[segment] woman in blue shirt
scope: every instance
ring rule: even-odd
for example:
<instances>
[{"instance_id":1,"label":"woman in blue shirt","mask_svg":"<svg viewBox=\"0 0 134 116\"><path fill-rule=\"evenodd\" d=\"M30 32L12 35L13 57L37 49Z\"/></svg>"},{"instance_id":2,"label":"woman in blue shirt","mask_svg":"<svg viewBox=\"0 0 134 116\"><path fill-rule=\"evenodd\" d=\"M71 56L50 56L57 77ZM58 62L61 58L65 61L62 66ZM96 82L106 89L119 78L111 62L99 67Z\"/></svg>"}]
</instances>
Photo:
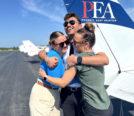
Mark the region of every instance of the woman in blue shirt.
<instances>
[{"instance_id":1,"label":"woman in blue shirt","mask_svg":"<svg viewBox=\"0 0 134 116\"><path fill-rule=\"evenodd\" d=\"M42 79L38 76L37 82L34 85L31 92L29 103L30 108L30 112L31 116L60 116L60 95L58 90L59 86L56 86L48 82L47 82L43 79ZM42 61L40 68L45 71L47 75L49 75L53 77L56 77L61 78L63 75L65 71L62 58L63 54L67 52L67 46L69 43L65 36L62 32L56 31L57 32L53 32L50 36L49 42L51 46L53 49L47 54L48 58L46 62ZM57 57L58 59L58 63L56 67L54 68L49 68L46 63L48 62L49 58L50 57Z\"/></svg>"}]
</instances>

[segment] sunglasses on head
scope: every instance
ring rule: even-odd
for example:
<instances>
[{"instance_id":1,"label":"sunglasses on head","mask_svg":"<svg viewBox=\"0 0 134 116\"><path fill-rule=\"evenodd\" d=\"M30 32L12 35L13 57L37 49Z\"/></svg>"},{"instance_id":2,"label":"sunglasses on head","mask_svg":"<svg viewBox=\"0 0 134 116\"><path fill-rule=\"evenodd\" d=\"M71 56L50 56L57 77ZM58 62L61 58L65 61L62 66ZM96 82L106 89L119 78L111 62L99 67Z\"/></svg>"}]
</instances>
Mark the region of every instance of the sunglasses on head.
<instances>
[{"instance_id":1,"label":"sunglasses on head","mask_svg":"<svg viewBox=\"0 0 134 116\"><path fill-rule=\"evenodd\" d=\"M61 48L64 47L64 42L67 46L69 44L69 40L67 40L58 44L53 44L55 45L59 45Z\"/></svg>"},{"instance_id":2,"label":"sunglasses on head","mask_svg":"<svg viewBox=\"0 0 134 116\"><path fill-rule=\"evenodd\" d=\"M69 23L72 25L76 24L75 23L75 21L73 20L68 21L70 22L64 22L63 26L66 27L68 24Z\"/></svg>"}]
</instances>

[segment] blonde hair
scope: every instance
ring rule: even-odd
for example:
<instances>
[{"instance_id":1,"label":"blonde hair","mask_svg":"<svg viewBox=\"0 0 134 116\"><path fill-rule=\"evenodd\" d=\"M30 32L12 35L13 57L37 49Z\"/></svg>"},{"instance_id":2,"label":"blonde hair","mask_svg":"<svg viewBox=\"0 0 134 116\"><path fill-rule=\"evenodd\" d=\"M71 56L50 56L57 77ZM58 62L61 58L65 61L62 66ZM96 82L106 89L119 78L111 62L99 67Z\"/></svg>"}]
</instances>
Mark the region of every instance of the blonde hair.
<instances>
[{"instance_id":1,"label":"blonde hair","mask_svg":"<svg viewBox=\"0 0 134 116\"><path fill-rule=\"evenodd\" d=\"M49 45L54 44L54 41L59 37L65 34L63 34L63 33L59 31L57 31L53 32L50 36L49 41L48 40Z\"/></svg>"}]
</instances>

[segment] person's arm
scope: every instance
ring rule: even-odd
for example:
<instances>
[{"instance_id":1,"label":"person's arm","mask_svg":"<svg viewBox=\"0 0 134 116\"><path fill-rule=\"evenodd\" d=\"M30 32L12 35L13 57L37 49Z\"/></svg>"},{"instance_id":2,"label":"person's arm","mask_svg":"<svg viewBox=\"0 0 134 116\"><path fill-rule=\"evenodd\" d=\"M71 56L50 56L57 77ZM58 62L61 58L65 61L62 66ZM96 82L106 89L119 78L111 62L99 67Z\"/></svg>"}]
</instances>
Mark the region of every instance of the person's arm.
<instances>
[{"instance_id":1,"label":"person's arm","mask_svg":"<svg viewBox=\"0 0 134 116\"><path fill-rule=\"evenodd\" d=\"M94 56L90 56L82 57L82 64L95 66L99 66L108 65L109 63L109 58L107 56L100 47L96 44L95 44L92 49L92 50L95 55ZM77 64L77 56L72 55L66 59L68 60L66 61L69 66L75 66L73 65Z\"/></svg>"},{"instance_id":2,"label":"person's arm","mask_svg":"<svg viewBox=\"0 0 134 116\"><path fill-rule=\"evenodd\" d=\"M109 64L109 60L105 53L103 52L98 52L100 53L95 54L97 55L91 56L82 57L82 61L81 64L89 65L96 66L108 65ZM68 57L66 61L69 66L75 66L73 65L77 64L77 57L79 56L71 55L72 56Z\"/></svg>"},{"instance_id":3,"label":"person's arm","mask_svg":"<svg viewBox=\"0 0 134 116\"><path fill-rule=\"evenodd\" d=\"M41 60L45 62L47 61L48 57L46 54L46 51L44 50L40 50L42 51L39 51L38 55Z\"/></svg>"},{"instance_id":4,"label":"person's arm","mask_svg":"<svg viewBox=\"0 0 134 116\"><path fill-rule=\"evenodd\" d=\"M47 76L47 77L46 81L54 85L55 85L59 86L63 88L69 84L73 79L75 76L77 71L76 67L72 66L74 67L69 67L65 72L62 78L54 78L50 76ZM44 78L46 75L45 71L41 69L39 69L39 74L40 78L44 79Z\"/></svg>"},{"instance_id":5,"label":"person's arm","mask_svg":"<svg viewBox=\"0 0 134 116\"><path fill-rule=\"evenodd\" d=\"M45 62L47 62L47 65L51 68L53 68L57 66L58 62L58 58L56 57L49 57L46 55L46 51L45 50L41 50L38 54L39 58Z\"/></svg>"},{"instance_id":6,"label":"person's arm","mask_svg":"<svg viewBox=\"0 0 134 116\"><path fill-rule=\"evenodd\" d=\"M109 63L109 59L105 53L104 52L100 52L95 55L93 56L88 57L90 56L86 57L82 57L82 64L95 66L99 66L108 65Z\"/></svg>"}]
</instances>

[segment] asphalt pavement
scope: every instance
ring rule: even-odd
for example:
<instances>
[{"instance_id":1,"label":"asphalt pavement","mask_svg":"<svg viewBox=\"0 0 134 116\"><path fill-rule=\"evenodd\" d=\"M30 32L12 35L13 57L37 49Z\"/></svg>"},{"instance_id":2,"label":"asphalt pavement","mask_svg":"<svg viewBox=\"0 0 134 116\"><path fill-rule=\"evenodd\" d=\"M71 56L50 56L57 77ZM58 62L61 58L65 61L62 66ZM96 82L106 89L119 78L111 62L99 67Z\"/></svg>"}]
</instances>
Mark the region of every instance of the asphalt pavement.
<instances>
[{"instance_id":1,"label":"asphalt pavement","mask_svg":"<svg viewBox=\"0 0 134 116\"><path fill-rule=\"evenodd\" d=\"M39 56L30 57L25 54L18 51L6 51L4 52L0 52L0 116L30 116L29 107L29 98L31 91L32 87L36 81L37 80L38 72L40 66L41 60L37 57ZM114 115L112 116L134 116L134 104L124 101L122 101L122 107L121 106L121 100L113 97L110 97L114 107ZM119 111L124 111L123 112L123 115L120 115L121 112ZM63 116L62 109L61 110L61 116ZM121 109L121 108L124 109L122 110Z\"/></svg>"}]
</instances>

